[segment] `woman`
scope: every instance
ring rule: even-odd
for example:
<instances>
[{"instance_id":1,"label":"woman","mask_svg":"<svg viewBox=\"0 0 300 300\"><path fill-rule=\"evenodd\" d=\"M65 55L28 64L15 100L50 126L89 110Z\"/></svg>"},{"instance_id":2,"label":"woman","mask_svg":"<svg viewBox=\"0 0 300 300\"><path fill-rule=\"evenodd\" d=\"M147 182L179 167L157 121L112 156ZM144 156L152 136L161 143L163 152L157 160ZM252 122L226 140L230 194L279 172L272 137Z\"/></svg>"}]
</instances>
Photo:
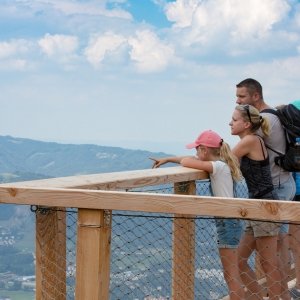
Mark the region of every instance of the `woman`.
<instances>
[{"instance_id":1,"label":"woman","mask_svg":"<svg viewBox=\"0 0 300 300\"><path fill-rule=\"evenodd\" d=\"M153 167L156 168L166 163L179 163L183 166L206 171L210 176L212 192L214 196L225 197L233 197L233 180L239 180L241 175L237 160L232 153L228 144L224 142L222 138L215 132L210 129L201 133L195 141L186 147L190 149L195 148L197 152L197 157L177 157L155 158L151 158L154 162ZM241 279L239 274L237 250L242 231L242 224L237 220L224 219L220 220L216 219L216 223L218 238L218 244L219 252L224 272L224 277L229 289L230 300L241 300L245 299L244 290Z\"/></svg>"},{"instance_id":2,"label":"woman","mask_svg":"<svg viewBox=\"0 0 300 300\"><path fill-rule=\"evenodd\" d=\"M278 199L272 183L269 160L266 148L262 138L255 133L259 128L267 137L269 130L269 125L268 120L260 115L258 110L250 105L237 105L233 113L232 118L230 123L232 135L238 135L241 139L233 149L233 152L240 161L240 167L248 187L250 199ZM241 240L238 250L240 274L243 282L252 295L252 299L262 299L262 291L257 281L254 273L248 264L248 259L254 250L256 249L261 261L262 267L266 275L267 285L269 296L269 300L278 300L281 293L281 276L278 268L279 264L277 253L277 243L280 223L256 221L246 221L246 225L245 232Z\"/></svg>"}]
</instances>

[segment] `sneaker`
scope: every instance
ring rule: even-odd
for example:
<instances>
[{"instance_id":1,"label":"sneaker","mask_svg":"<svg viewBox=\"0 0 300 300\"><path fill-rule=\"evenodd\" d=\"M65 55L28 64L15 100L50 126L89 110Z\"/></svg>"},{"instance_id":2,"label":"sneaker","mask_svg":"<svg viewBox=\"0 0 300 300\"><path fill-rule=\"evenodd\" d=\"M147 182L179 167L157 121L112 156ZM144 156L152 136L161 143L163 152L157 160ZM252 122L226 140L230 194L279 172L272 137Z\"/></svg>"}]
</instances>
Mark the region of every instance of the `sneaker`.
<instances>
[{"instance_id":1,"label":"sneaker","mask_svg":"<svg viewBox=\"0 0 300 300\"><path fill-rule=\"evenodd\" d=\"M295 299L295 300L300 299L300 289L294 288L293 287L290 291L291 296Z\"/></svg>"}]
</instances>

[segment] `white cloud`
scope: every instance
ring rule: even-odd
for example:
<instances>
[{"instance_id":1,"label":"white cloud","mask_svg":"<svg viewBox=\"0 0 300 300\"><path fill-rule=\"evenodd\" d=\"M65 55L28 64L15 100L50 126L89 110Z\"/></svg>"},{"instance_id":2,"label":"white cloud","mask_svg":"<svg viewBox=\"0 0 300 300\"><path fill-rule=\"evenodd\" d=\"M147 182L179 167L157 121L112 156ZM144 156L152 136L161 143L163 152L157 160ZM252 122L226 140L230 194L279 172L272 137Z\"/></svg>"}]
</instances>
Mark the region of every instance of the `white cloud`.
<instances>
[{"instance_id":1,"label":"white cloud","mask_svg":"<svg viewBox=\"0 0 300 300\"><path fill-rule=\"evenodd\" d=\"M285 18L290 9L288 1L284 0L250 0L246 1L234 0L217 0L213 1L189 0L177 0L176 2L167 4L165 10L167 18L174 23L174 27L184 29L187 33L187 37L185 41L188 44L211 42L225 36L233 40L242 40L252 38L258 39L262 38L270 32L274 26Z\"/></svg>"},{"instance_id":2,"label":"white cloud","mask_svg":"<svg viewBox=\"0 0 300 300\"><path fill-rule=\"evenodd\" d=\"M136 32L136 37L129 38L128 42L131 47L130 56L137 68L141 72L154 72L162 70L174 59L174 51L173 47L163 42L157 37L155 33L148 30L144 30Z\"/></svg>"},{"instance_id":3,"label":"white cloud","mask_svg":"<svg viewBox=\"0 0 300 300\"><path fill-rule=\"evenodd\" d=\"M2 42L0 42L0 59L6 58L20 54L23 54L29 51L30 45L31 44L27 41L23 39L19 39L17 40L13 40Z\"/></svg>"},{"instance_id":4,"label":"white cloud","mask_svg":"<svg viewBox=\"0 0 300 300\"><path fill-rule=\"evenodd\" d=\"M74 2L66 1L48 0L47 3L51 3L55 9L59 10L66 14L75 14L96 15L100 15L108 17L114 17L126 19L132 19L132 16L126 11L119 8L106 9L105 6L107 1L94 1Z\"/></svg>"},{"instance_id":5,"label":"white cloud","mask_svg":"<svg viewBox=\"0 0 300 300\"><path fill-rule=\"evenodd\" d=\"M197 0L176 0L178 1L167 3L165 9L168 20L175 23L174 26L177 27L182 28L190 26L192 22L193 16L197 8L200 4L201 3Z\"/></svg>"},{"instance_id":6,"label":"white cloud","mask_svg":"<svg viewBox=\"0 0 300 300\"><path fill-rule=\"evenodd\" d=\"M184 0L135 0L133 8L128 5L134 1L113 0L109 3L105 0L0 0L0 14L4 29L0 35L0 79L2 106L0 131L4 134L50 140L88 142L92 141L101 144L105 141L114 142L116 146L128 146L128 141L136 142L141 150L155 137L158 151L165 151L164 142L178 141L178 154L184 150L184 145L194 138L200 130L212 127L227 139L231 138L228 124L235 104L235 84L245 78L254 77L262 83L267 103L276 105L299 97L300 61L300 2L295 0ZM62 57L71 58L74 68L67 74L60 64L53 64L54 59L65 66ZM194 107L188 112L192 115L183 122L178 122L187 106ZM126 9L135 11L136 20L131 21L130 16ZM106 66L96 73L89 65ZM163 8L168 19L175 26L170 26L161 14ZM137 74L131 71L130 64L136 66ZM140 73L160 72L154 76ZM11 122L11 111L17 121ZM144 8L151 2L151 11ZM211 114L213 110L216 115L212 121ZM167 151L174 153L174 146ZM170 109L167 119L165 112ZM154 10L153 3L159 5ZM178 64L178 56L183 63ZM77 122L81 118L86 122Z\"/></svg>"},{"instance_id":7,"label":"white cloud","mask_svg":"<svg viewBox=\"0 0 300 300\"><path fill-rule=\"evenodd\" d=\"M3 71L22 71L28 69L28 62L24 59L8 59L4 61L1 61L0 66L0 70Z\"/></svg>"},{"instance_id":8,"label":"white cloud","mask_svg":"<svg viewBox=\"0 0 300 300\"><path fill-rule=\"evenodd\" d=\"M300 28L300 6L299 4L298 9L295 15L295 23L298 28Z\"/></svg>"},{"instance_id":9,"label":"white cloud","mask_svg":"<svg viewBox=\"0 0 300 300\"><path fill-rule=\"evenodd\" d=\"M45 54L50 57L55 56L62 56L69 55L74 53L78 47L78 39L76 36L62 35L57 34L55 35L51 35L47 33L44 37L38 41L38 43L40 47Z\"/></svg>"},{"instance_id":10,"label":"white cloud","mask_svg":"<svg viewBox=\"0 0 300 300\"><path fill-rule=\"evenodd\" d=\"M167 67L169 63L174 60L174 48L160 40L155 33L149 30L139 30L135 35L128 38L122 35L116 34L112 32L107 32L103 35L97 37L93 37L84 52L87 59L94 67L99 67L104 60L110 56L119 54L123 51L121 50L128 49L121 46L130 46L129 55L131 60L134 64L139 72L155 72L160 71Z\"/></svg>"},{"instance_id":11,"label":"white cloud","mask_svg":"<svg viewBox=\"0 0 300 300\"><path fill-rule=\"evenodd\" d=\"M29 63L25 56L32 50L32 43L23 39L15 39L8 41L0 42L0 71L21 71L25 70L29 68Z\"/></svg>"},{"instance_id":12,"label":"white cloud","mask_svg":"<svg viewBox=\"0 0 300 300\"><path fill-rule=\"evenodd\" d=\"M117 6L110 9L106 9L106 4L112 1L104 0L84 0L86 1L62 0L59 1L55 0L15 0L11 0L11 2L6 4L4 8L7 12L15 15L17 11L18 12L26 13L26 16L30 11L31 15L42 12L49 13L54 11L64 15L76 15L97 16L101 16L112 17L131 20L132 18L131 14Z\"/></svg>"},{"instance_id":13,"label":"white cloud","mask_svg":"<svg viewBox=\"0 0 300 300\"><path fill-rule=\"evenodd\" d=\"M112 53L117 51L119 48L126 40L123 36L115 34L111 32L106 32L105 34L101 36L95 37L91 40L88 46L85 50L84 53L88 61L95 67L99 66L100 63L104 60L105 56Z\"/></svg>"},{"instance_id":14,"label":"white cloud","mask_svg":"<svg viewBox=\"0 0 300 300\"><path fill-rule=\"evenodd\" d=\"M279 75L277 74L284 74L284 78L287 80L295 80L295 79L300 77L300 67L299 69L300 61L300 55L298 56L292 57L288 57L284 59L274 61L273 63L268 66L268 70L272 73L274 77Z\"/></svg>"},{"instance_id":15,"label":"white cloud","mask_svg":"<svg viewBox=\"0 0 300 300\"><path fill-rule=\"evenodd\" d=\"M252 36L263 37L267 33L273 29L273 26L283 20L286 16L290 8L287 1L281 0L264 0L266 1L255 0L247 1L247 6L243 5L242 6L243 2L236 0L234 0L235 9L232 11L228 8L228 13L224 21L231 20L230 24L232 28L231 34L235 37L247 38L249 35ZM242 13L246 10L247 12L247 17L243 16ZM231 5L230 1L227 0L227 5Z\"/></svg>"}]
</instances>

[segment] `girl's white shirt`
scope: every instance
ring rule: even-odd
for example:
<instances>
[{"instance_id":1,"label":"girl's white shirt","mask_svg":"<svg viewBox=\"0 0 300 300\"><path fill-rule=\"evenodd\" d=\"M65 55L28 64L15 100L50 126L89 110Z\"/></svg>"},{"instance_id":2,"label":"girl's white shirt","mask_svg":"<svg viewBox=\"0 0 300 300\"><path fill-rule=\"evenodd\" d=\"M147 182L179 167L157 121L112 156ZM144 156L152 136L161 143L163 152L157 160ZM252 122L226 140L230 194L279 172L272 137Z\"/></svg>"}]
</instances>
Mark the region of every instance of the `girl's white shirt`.
<instances>
[{"instance_id":1,"label":"girl's white shirt","mask_svg":"<svg viewBox=\"0 0 300 300\"><path fill-rule=\"evenodd\" d=\"M210 175L211 185L213 196L220 197L228 197L232 198L233 196L233 181L230 170L229 166L224 162L222 161L212 161L213 171Z\"/></svg>"}]
</instances>

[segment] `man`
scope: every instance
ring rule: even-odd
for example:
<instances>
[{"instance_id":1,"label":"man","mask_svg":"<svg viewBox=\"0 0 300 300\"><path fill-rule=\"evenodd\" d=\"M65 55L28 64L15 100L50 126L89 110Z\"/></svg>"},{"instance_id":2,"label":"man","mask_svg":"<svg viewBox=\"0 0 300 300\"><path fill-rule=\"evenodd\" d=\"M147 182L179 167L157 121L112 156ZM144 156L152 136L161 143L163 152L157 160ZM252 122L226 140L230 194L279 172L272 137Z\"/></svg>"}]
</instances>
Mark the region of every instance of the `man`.
<instances>
[{"instance_id":1,"label":"man","mask_svg":"<svg viewBox=\"0 0 300 300\"><path fill-rule=\"evenodd\" d=\"M261 112L265 116L268 118L270 125L270 132L269 136L263 136L266 145L279 152L284 153L286 145L284 132L280 122L276 115L269 113L263 113L263 109L272 108L267 104L266 104L263 98L263 92L261 84L254 79L249 78L242 81L236 85L236 104L248 104L253 106ZM295 193L295 183L291 173L284 170L275 164L275 158L278 154L269 149L268 150L273 186L281 200L293 200ZM282 289L283 289L282 299L290 299L287 287L287 275L286 275L290 266L289 261L288 240L287 236L288 230L288 225L286 224L282 226L279 241L279 250L281 258L281 267L282 277L285 278Z\"/></svg>"},{"instance_id":2,"label":"man","mask_svg":"<svg viewBox=\"0 0 300 300\"><path fill-rule=\"evenodd\" d=\"M291 289L291 294L294 298L295 299L300 299L300 232L299 228L300 229L298 224L290 224L289 226L290 242L290 246L293 254L294 262L294 266L296 278L296 282L294 288ZM296 186L296 192L295 196L294 201L300 201L300 172L294 172L293 175L295 180ZM290 103L292 104L300 110L300 100L296 100L292 102Z\"/></svg>"}]
</instances>

